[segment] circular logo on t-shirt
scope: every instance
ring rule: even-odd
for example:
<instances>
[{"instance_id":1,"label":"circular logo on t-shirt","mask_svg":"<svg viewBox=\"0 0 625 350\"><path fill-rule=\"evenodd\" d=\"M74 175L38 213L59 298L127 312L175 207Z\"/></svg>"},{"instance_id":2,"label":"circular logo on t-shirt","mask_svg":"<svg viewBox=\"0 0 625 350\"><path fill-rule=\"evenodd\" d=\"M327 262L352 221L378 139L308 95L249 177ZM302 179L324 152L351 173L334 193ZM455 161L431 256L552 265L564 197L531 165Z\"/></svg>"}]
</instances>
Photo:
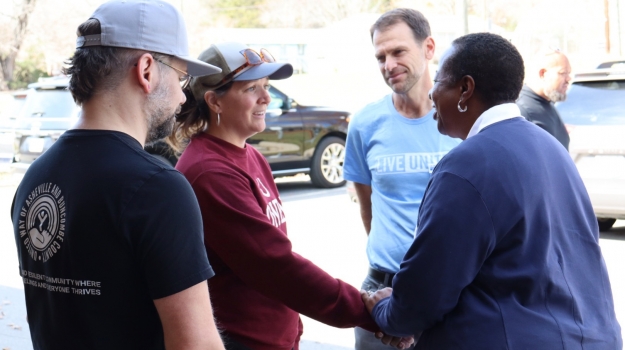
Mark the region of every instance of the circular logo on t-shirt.
<instances>
[{"instance_id":1,"label":"circular logo on t-shirt","mask_svg":"<svg viewBox=\"0 0 625 350\"><path fill-rule=\"evenodd\" d=\"M18 224L21 239L30 256L36 261L41 261L46 262L60 249L65 235L65 202L59 187L51 183L47 183L38 186L32 190L20 212L20 218Z\"/></svg>"}]
</instances>

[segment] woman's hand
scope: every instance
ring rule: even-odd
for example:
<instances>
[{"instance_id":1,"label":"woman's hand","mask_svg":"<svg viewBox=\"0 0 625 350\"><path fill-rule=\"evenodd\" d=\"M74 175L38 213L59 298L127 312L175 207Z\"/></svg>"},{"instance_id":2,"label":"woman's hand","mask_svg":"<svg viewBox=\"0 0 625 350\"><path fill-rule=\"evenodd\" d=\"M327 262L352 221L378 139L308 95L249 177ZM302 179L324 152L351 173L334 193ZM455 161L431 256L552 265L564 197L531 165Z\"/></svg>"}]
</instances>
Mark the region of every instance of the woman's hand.
<instances>
[{"instance_id":1,"label":"woman's hand","mask_svg":"<svg viewBox=\"0 0 625 350\"><path fill-rule=\"evenodd\" d=\"M360 291L362 299L369 313L372 313L373 308L379 301L383 299L391 296L392 292L392 288L386 288L382 289L375 292L371 291L368 292L363 290ZM380 339L383 344L388 345L395 347L399 349L406 349L414 343L414 337L396 337L387 335L380 331L375 333L375 338Z\"/></svg>"}]
</instances>

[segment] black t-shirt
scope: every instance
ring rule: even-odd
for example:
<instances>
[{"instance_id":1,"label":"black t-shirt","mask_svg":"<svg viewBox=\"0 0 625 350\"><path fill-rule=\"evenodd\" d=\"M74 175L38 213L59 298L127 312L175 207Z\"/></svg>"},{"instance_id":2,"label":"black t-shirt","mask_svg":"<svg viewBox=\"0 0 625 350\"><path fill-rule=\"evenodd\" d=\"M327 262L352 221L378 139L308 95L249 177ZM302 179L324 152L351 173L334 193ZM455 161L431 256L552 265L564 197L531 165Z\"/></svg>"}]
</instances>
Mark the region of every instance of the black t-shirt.
<instances>
[{"instance_id":1,"label":"black t-shirt","mask_svg":"<svg viewBox=\"0 0 625 350\"><path fill-rule=\"evenodd\" d=\"M553 136L568 150L570 139L567 131L557 111L552 103L537 94L527 86L523 85L519 98L516 103L520 110L523 117L542 128Z\"/></svg>"},{"instance_id":2,"label":"black t-shirt","mask_svg":"<svg viewBox=\"0 0 625 350\"><path fill-rule=\"evenodd\" d=\"M53 146L30 166L15 195L12 211L14 230L25 291L30 330L35 349L164 349L162 326L153 300L180 292L213 276L204 248L201 215L194 192L182 174L149 155L134 138L121 132L92 130L71 130L64 133Z\"/></svg>"}]
</instances>

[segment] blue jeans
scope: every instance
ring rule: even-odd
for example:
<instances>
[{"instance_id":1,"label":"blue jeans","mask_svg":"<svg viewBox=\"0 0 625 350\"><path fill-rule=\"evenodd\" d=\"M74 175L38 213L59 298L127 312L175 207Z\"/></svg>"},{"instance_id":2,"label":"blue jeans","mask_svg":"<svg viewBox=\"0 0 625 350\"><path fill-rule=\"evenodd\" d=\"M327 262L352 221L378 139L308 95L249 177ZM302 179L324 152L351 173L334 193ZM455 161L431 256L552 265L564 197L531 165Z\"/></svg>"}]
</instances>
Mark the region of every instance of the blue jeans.
<instances>
[{"instance_id":1,"label":"blue jeans","mask_svg":"<svg viewBox=\"0 0 625 350\"><path fill-rule=\"evenodd\" d=\"M384 345L380 340L375 337L374 333L368 331L359 327L355 327L355 350L383 350L396 349L389 345ZM366 291L376 291L387 287L391 287L390 283L393 283L390 280L388 285L386 285L382 282L378 282L369 276L367 276L362 284L362 289ZM414 349L414 345L408 348L409 349Z\"/></svg>"}]
</instances>

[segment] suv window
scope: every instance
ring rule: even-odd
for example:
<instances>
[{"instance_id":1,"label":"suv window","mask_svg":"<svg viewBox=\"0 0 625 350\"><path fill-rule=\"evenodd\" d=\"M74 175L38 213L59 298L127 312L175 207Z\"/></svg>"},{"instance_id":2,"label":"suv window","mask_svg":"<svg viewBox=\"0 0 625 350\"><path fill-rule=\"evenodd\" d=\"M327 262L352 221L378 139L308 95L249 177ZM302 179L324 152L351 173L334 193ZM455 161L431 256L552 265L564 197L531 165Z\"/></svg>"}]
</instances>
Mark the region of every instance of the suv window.
<instances>
[{"instance_id":1,"label":"suv window","mask_svg":"<svg viewBox=\"0 0 625 350\"><path fill-rule=\"evenodd\" d=\"M566 101L557 105L557 108L563 120L566 124L577 125L625 125L625 113L621 102L625 100L625 80L607 80L605 81L579 82L572 84L568 92Z\"/></svg>"},{"instance_id":2,"label":"suv window","mask_svg":"<svg viewBox=\"0 0 625 350\"><path fill-rule=\"evenodd\" d=\"M70 93L64 89L58 89L54 90L38 90L30 92L25 104L21 112L21 116L26 117L39 116L45 118L68 118L73 116L76 106Z\"/></svg>"}]
</instances>

